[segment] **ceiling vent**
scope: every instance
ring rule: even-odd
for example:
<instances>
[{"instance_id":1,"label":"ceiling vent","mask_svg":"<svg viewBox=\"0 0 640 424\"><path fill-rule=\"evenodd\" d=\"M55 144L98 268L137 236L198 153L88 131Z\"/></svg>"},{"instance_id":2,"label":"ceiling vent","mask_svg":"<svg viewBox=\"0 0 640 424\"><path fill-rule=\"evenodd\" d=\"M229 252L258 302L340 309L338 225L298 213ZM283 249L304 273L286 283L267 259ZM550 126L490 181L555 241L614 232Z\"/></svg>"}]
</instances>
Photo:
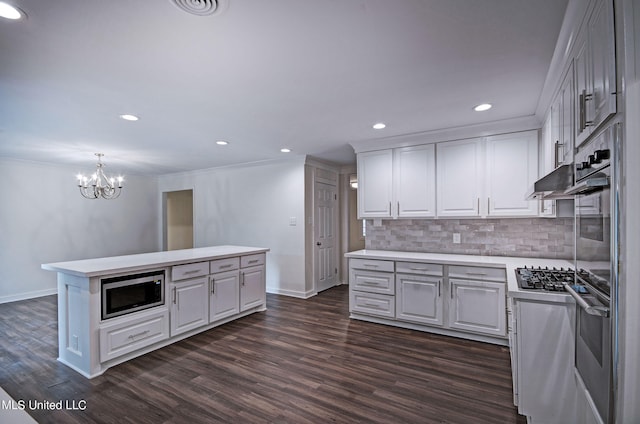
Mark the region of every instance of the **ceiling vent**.
<instances>
[{"instance_id":1,"label":"ceiling vent","mask_svg":"<svg viewBox=\"0 0 640 424\"><path fill-rule=\"evenodd\" d=\"M223 0L171 0L176 6L188 13L199 16L205 16L212 15L218 13L222 10L222 6Z\"/></svg>"}]
</instances>

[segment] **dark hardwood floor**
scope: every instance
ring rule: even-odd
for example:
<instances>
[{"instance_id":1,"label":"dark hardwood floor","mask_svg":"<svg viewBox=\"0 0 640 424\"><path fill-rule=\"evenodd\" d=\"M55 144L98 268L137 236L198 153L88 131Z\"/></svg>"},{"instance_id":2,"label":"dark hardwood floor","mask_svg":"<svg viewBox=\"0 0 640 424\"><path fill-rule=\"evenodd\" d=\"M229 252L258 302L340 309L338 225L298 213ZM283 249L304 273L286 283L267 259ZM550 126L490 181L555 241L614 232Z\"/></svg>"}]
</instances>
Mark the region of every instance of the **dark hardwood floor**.
<instances>
[{"instance_id":1,"label":"dark hardwood floor","mask_svg":"<svg viewBox=\"0 0 640 424\"><path fill-rule=\"evenodd\" d=\"M103 376L88 380L57 361L57 297L52 296L0 305L0 386L17 401L67 401L69 405L86 406L83 410L26 410L40 423L399 423L525 423L513 405L509 351L502 347L348 319L348 289L341 285L308 300L268 294L268 310L216 328L109 369Z\"/></svg>"}]
</instances>

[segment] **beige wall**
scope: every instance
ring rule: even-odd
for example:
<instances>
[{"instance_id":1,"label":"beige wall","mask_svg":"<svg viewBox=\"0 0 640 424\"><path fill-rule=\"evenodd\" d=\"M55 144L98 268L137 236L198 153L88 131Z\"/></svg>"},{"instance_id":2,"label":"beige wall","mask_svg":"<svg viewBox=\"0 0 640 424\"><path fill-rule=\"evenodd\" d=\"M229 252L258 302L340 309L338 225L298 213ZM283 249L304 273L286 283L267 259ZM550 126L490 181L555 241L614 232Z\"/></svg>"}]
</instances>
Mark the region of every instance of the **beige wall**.
<instances>
[{"instance_id":1,"label":"beige wall","mask_svg":"<svg viewBox=\"0 0 640 424\"><path fill-rule=\"evenodd\" d=\"M193 190L181 190L166 193L166 222L167 250L175 250L180 249L193 248Z\"/></svg>"}]
</instances>

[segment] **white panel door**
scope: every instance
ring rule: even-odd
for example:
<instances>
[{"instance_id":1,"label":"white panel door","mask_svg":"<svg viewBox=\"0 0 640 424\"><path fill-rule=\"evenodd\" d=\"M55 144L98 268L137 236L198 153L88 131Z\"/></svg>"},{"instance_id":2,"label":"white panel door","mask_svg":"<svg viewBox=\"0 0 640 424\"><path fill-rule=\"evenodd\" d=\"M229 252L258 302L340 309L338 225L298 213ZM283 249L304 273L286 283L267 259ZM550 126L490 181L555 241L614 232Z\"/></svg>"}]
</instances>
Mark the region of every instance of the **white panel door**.
<instances>
[{"instance_id":1,"label":"white panel door","mask_svg":"<svg viewBox=\"0 0 640 424\"><path fill-rule=\"evenodd\" d=\"M240 269L240 308L241 312L252 308L265 305L266 301L266 292L265 267L263 265L253 267Z\"/></svg>"},{"instance_id":2,"label":"white panel door","mask_svg":"<svg viewBox=\"0 0 640 424\"><path fill-rule=\"evenodd\" d=\"M376 151L357 154L358 182L358 218L380 218L391 217L392 187L392 173L393 155L392 150L388 150Z\"/></svg>"},{"instance_id":3,"label":"white panel door","mask_svg":"<svg viewBox=\"0 0 640 424\"><path fill-rule=\"evenodd\" d=\"M239 300L240 290L239 271L237 270L227 272L214 274L210 276L210 285L209 322L214 322L224 318L238 314L240 301Z\"/></svg>"},{"instance_id":4,"label":"white panel door","mask_svg":"<svg viewBox=\"0 0 640 424\"><path fill-rule=\"evenodd\" d=\"M534 200L525 200L525 194L538 178L538 131L528 131L517 133L488 137L486 141L486 162L487 216L538 216L538 202Z\"/></svg>"},{"instance_id":5,"label":"white panel door","mask_svg":"<svg viewBox=\"0 0 640 424\"><path fill-rule=\"evenodd\" d=\"M396 274L396 319L400 320L441 326L443 323L443 311L442 278L432 277L420 275L400 274Z\"/></svg>"},{"instance_id":6,"label":"white panel door","mask_svg":"<svg viewBox=\"0 0 640 424\"><path fill-rule=\"evenodd\" d=\"M171 336L173 336L204 325L208 324L208 304L209 300L208 291L208 276L172 283L171 295L172 299L170 319Z\"/></svg>"},{"instance_id":7,"label":"white panel door","mask_svg":"<svg viewBox=\"0 0 640 424\"><path fill-rule=\"evenodd\" d=\"M335 186L320 182L316 182L315 187L315 220L314 232L315 238L315 284L317 292L325 290L336 285L337 279L337 253L336 218L337 190Z\"/></svg>"},{"instance_id":8,"label":"white panel door","mask_svg":"<svg viewBox=\"0 0 640 424\"><path fill-rule=\"evenodd\" d=\"M506 283L450 279L449 327L452 328L503 337L506 336Z\"/></svg>"},{"instance_id":9,"label":"white panel door","mask_svg":"<svg viewBox=\"0 0 640 424\"><path fill-rule=\"evenodd\" d=\"M480 215L480 200L482 196L483 174L480 162L481 158L481 140L477 139L467 140L437 144L437 215L443 217L454 217L459 216L472 217Z\"/></svg>"},{"instance_id":10,"label":"white panel door","mask_svg":"<svg viewBox=\"0 0 640 424\"><path fill-rule=\"evenodd\" d=\"M417 146L394 149L394 161L393 165L394 175L394 183L393 188L394 198L392 215L402 218L407 217L435 217L435 144Z\"/></svg>"}]
</instances>

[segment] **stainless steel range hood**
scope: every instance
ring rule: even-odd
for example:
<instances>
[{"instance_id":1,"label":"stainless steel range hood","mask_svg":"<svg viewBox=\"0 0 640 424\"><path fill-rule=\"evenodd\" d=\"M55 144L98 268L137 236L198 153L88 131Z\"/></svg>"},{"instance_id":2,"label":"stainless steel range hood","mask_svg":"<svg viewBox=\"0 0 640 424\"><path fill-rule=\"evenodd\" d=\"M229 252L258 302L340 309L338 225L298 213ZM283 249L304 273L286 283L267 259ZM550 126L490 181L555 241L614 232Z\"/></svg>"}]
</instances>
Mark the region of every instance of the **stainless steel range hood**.
<instances>
[{"instance_id":1,"label":"stainless steel range hood","mask_svg":"<svg viewBox=\"0 0 640 424\"><path fill-rule=\"evenodd\" d=\"M540 199L544 200L551 199L571 199L574 197L566 194L565 190L573 185L574 176L573 175L573 164L565 164L557 168L553 171L536 181L526 194L525 196L527 200L531 200Z\"/></svg>"}]
</instances>

